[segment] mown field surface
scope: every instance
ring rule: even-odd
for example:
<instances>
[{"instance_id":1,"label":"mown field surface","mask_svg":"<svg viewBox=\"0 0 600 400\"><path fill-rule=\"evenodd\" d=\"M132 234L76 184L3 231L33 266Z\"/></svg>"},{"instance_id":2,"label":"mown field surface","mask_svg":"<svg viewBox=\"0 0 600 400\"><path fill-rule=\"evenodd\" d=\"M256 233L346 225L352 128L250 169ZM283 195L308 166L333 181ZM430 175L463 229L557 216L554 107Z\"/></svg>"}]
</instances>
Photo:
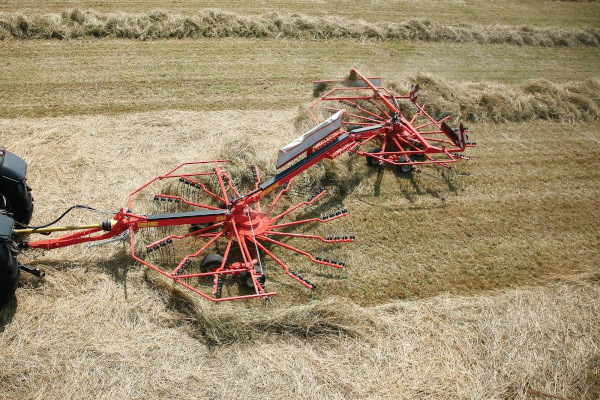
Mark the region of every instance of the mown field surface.
<instances>
[{"instance_id":1,"label":"mown field surface","mask_svg":"<svg viewBox=\"0 0 600 400\"><path fill-rule=\"evenodd\" d=\"M29 117L100 113L115 113L172 109L194 110L255 109L283 109L302 105L309 101L313 79L344 77L352 66L384 77L384 82L406 81L418 73L427 73L437 77L460 81L506 83L516 86L530 79L542 77L554 82L577 81L600 76L599 49L586 47L544 48L527 46L454 44L385 42L361 42L346 40L311 42L288 40L203 39L199 40L136 42L117 40L78 41L69 42L47 41L14 41L0 42L0 61L5 72L0 78L0 97L3 117L25 116Z\"/></svg>"},{"instance_id":2,"label":"mown field surface","mask_svg":"<svg viewBox=\"0 0 600 400\"><path fill-rule=\"evenodd\" d=\"M181 161L232 157L231 171L247 173L247 164L256 163L268 174L273 172L277 149L301 133L305 106L312 100L312 80L345 76L352 67L383 78L384 85L404 90L416 80L422 87L421 101L437 103L468 122L471 136L479 145L468 153L474 158L447 172L433 166L409 177L367 167L363 159L346 155L318 166L297 182L298 197L311 186L325 184L332 193L304 216L315 216L333 204L344 203L350 215L332 228L356 231L359 240L334 252L350 265L341 275L309 266L304 259L283 253L282 257L319 286L313 293L291 283L274 265L268 265L269 287L279 293L274 301L210 305L191 296L130 261L122 245L88 249L82 246L45 253L28 262L48 272L43 281L24 275L15 302L0 312L0 398L553 398L597 398L600 394L599 264L600 260L600 132L597 121L600 107L600 49L592 46L551 47L411 41L295 40L226 38L143 41L105 38L93 40L2 40L0 48L0 143L27 160L36 204L34 223L49 221L73 203L113 209L123 206L130 190ZM296 3L272 2L113 2L77 3L78 7L104 12L149 12L157 8L192 15L197 7L216 7L246 15L273 11L389 22L423 17L443 24L522 25L598 29L599 2L532 1L486 2L473 1ZM59 13L72 5L67 2L7 2L0 5L0 11L33 15ZM65 222L82 222L98 216L79 213ZM315 227L317 234L330 229Z\"/></svg>"}]
</instances>

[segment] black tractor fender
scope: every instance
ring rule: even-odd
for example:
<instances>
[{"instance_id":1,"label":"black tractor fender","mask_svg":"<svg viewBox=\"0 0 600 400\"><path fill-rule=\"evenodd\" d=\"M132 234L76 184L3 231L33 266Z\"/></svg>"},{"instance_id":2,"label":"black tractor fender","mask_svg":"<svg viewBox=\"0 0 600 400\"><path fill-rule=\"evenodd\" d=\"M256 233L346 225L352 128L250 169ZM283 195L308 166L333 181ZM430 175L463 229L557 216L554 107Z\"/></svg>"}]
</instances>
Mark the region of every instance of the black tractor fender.
<instances>
[{"instance_id":1,"label":"black tractor fender","mask_svg":"<svg viewBox=\"0 0 600 400\"><path fill-rule=\"evenodd\" d=\"M15 184L23 183L25 180L27 169L27 163L22 159L13 153L8 151L3 147L0 146L0 178L3 182Z\"/></svg>"},{"instance_id":2,"label":"black tractor fender","mask_svg":"<svg viewBox=\"0 0 600 400\"><path fill-rule=\"evenodd\" d=\"M4 198L0 203L10 202L10 210L15 220L21 223L28 224L31 219L33 211L33 199L31 193L31 189L26 182L27 164L24 160L13 153L0 146L0 193ZM0 204L0 208L9 208L4 204Z\"/></svg>"}]
</instances>

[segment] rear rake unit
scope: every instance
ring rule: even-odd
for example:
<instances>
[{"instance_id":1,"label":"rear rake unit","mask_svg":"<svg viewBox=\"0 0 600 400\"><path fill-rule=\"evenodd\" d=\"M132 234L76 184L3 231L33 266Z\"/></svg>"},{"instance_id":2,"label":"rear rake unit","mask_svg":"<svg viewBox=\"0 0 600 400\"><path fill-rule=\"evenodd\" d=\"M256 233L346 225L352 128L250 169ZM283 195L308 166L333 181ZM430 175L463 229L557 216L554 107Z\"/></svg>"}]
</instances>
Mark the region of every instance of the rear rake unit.
<instances>
[{"instance_id":1,"label":"rear rake unit","mask_svg":"<svg viewBox=\"0 0 600 400\"><path fill-rule=\"evenodd\" d=\"M353 68L348 79L318 81L314 82L315 93L326 92L308 107L308 112L313 121L318 124L330 114L344 109L343 130L352 135L358 147L351 151L366 158L367 164L374 166L396 166L401 173L420 172L423 164L438 164L450 170L450 164L462 159L470 159L462 152L476 144L468 141L467 128L460 124L458 129L452 129L447 123L450 118L450 114L444 114L434 117L428 112L424 103L418 103L419 85L414 84L407 95L398 96L381 86L381 78L368 78Z\"/></svg>"},{"instance_id":2,"label":"rear rake unit","mask_svg":"<svg viewBox=\"0 0 600 400\"><path fill-rule=\"evenodd\" d=\"M279 252L289 252L318 265L341 269L346 266L345 262L324 256L317 256L301 248L295 241L315 241L328 245L355 241L355 233L323 235L305 233L304 226L330 223L346 216L348 212L342 206L319 217L294 220L290 218L299 209L315 204L326 194L324 189L317 190L302 201L294 203L289 195L293 178L324 159L332 160L347 152L363 155L373 165L391 165L418 170L420 164L446 164L465 157L458 154L469 147L464 126L455 131L446 126L447 116L435 120L417 102L416 88L409 96L395 96L380 86L379 78L366 78L353 69L351 81L337 81L351 86L332 89L307 109L317 125L279 151L276 165L280 172L264 182L256 165L250 167L255 183L247 193L240 193L227 169L227 160L201 161L184 163L149 181L129 194L127 204L110 218L94 224L71 226L55 226L71 209L90 207L73 206L53 222L40 226L29 226L33 208L30 188L26 184L26 162L0 147L0 302L14 295L21 270L43 277L40 270L19 264L17 254L30 249L50 250L83 243L94 246L122 240L128 241L133 259L195 293L214 302L253 298L269 298L277 293L267 290L266 269L279 266L287 276L308 289L315 289L316 285L288 266ZM410 118L397 101L407 99L418 109ZM47 234L70 231L62 236L40 240L29 240L35 234ZM380 148L365 152L359 149L372 142L380 144ZM153 205L151 212L139 212L149 203ZM326 117L317 117L318 108ZM432 156L445 156L445 162ZM416 122L424 118L429 122ZM349 93L357 90L360 95Z\"/></svg>"}]
</instances>

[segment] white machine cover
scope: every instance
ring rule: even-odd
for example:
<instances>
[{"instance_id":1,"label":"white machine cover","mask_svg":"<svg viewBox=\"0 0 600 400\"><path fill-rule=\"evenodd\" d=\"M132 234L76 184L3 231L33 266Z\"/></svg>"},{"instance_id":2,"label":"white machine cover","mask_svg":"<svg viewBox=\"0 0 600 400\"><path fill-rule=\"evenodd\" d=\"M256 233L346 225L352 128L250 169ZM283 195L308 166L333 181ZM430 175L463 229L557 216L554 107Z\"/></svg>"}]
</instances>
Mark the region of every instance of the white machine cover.
<instances>
[{"instance_id":1,"label":"white machine cover","mask_svg":"<svg viewBox=\"0 0 600 400\"><path fill-rule=\"evenodd\" d=\"M344 110L340 110L324 121L309 131L294 140L279 150L277 164L277 168L281 167L327 137L327 136L336 131L341 127Z\"/></svg>"}]
</instances>

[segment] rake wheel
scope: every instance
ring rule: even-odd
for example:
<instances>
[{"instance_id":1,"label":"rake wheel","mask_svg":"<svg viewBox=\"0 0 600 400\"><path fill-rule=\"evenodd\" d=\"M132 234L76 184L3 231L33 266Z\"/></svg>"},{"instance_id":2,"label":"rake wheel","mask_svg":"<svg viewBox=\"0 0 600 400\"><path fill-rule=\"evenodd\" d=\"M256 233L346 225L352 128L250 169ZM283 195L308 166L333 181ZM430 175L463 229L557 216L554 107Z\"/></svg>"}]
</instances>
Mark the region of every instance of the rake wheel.
<instances>
[{"instance_id":1,"label":"rake wheel","mask_svg":"<svg viewBox=\"0 0 600 400\"><path fill-rule=\"evenodd\" d=\"M372 166L381 165L397 165L401 173L407 174L413 171L420 171L421 166L427 164L437 164L450 169L450 164L462 159L470 159L460 153L476 144L468 142L467 129L461 123L458 129L453 129L446 125L451 115L445 114L437 118L432 117L423 103L418 103L419 85L414 85L408 95L397 96L381 85L381 78L368 78L353 68L348 79L321 81L315 82L315 87L336 86L328 91L308 107L308 113L315 123L319 124L333 113L344 111L344 119L342 123L348 134L352 135L358 145L353 152L367 158L367 164ZM380 144L376 149L362 152L361 147L371 146L374 142Z\"/></svg>"},{"instance_id":2,"label":"rake wheel","mask_svg":"<svg viewBox=\"0 0 600 400\"><path fill-rule=\"evenodd\" d=\"M192 167L199 167L204 171L175 169L166 174L152 180L131 194L129 198L129 208L134 209L151 198L157 216L164 218L170 215L186 216L210 215L213 221L202 224L187 224L163 226L146 223L130 238L133 258L194 292L214 301L219 301L257 297L267 298L275 294L265 288L265 269L277 265L292 279L311 290L317 286L289 269L277 253L281 251L299 254L313 263L340 269L346 265L342 261L317 257L290 242L299 239L318 241L326 244L352 242L355 235L327 238L311 234L290 232L290 230L304 225L328 223L347 216L347 211L342 208L320 217L289 221L289 216L300 208L314 204L325 194L325 190L320 190L298 204L291 204L276 212L290 188L291 181L281 185L272 185L262 189L257 167L253 172L257 178L254 190L241 195L228 171L223 167L224 161L193 163ZM233 279L239 279L250 293L234 293ZM156 194L153 190L156 182L166 183L168 189ZM150 221L155 219L152 213L145 217Z\"/></svg>"}]
</instances>

